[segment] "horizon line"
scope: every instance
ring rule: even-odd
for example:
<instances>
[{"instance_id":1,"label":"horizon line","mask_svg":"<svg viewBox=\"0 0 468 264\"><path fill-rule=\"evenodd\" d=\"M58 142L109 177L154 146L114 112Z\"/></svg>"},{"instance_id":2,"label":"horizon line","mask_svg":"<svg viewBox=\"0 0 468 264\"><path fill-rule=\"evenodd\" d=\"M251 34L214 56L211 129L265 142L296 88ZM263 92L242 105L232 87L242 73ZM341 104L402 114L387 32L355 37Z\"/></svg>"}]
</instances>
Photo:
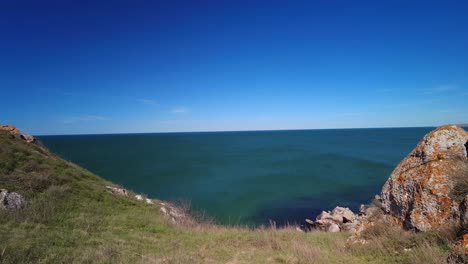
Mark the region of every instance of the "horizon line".
<instances>
[{"instance_id":1,"label":"horizon line","mask_svg":"<svg viewBox=\"0 0 468 264\"><path fill-rule=\"evenodd\" d=\"M356 127L344 128L340 127L332 128L302 128L280 129L256 129L234 130L214 130L180 131L175 131L153 132L127 132L105 133L88 133L66 134L51 134L33 135L37 137L46 136L76 136L111 135L121 135L144 134L171 134L194 133L222 133L245 132L263 132L286 131L296 131L319 130L341 130L364 129L387 129L410 128L434 128L439 126L427 125L429 126L400 126L378 127ZM448 125L456 125L462 127L468 127L468 123L463 123L461 124L445 124Z\"/></svg>"}]
</instances>

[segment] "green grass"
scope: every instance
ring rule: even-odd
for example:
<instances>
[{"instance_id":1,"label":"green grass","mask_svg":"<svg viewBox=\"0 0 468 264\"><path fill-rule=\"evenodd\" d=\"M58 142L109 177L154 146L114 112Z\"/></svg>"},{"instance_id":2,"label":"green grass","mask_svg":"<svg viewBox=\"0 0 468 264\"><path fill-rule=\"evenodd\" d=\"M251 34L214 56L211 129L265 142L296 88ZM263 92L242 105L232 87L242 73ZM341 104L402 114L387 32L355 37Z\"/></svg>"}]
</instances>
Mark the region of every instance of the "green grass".
<instances>
[{"instance_id":1,"label":"green grass","mask_svg":"<svg viewBox=\"0 0 468 264\"><path fill-rule=\"evenodd\" d=\"M320 232L300 233L293 227L279 229L269 228L226 227L210 224L191 226L173 225L159 213L159 206L146 204L129 197L117 196L108 192L104 186L112 184L84 169L61 159L40 146L29 144L10 134L0 131L0 187L20 193L29 202L23 210L11 212L0 210L0 263L7 263L424 263L436 263L446 257L452 241L438 239L438 235L430 236L401 231L369 233L369 244L349 246L346 241L349 234L341 233L335 234ZM400 245L403 237L413 242ZM412 248L407 253L405 247Z\"/></svg>"}]
</instances>

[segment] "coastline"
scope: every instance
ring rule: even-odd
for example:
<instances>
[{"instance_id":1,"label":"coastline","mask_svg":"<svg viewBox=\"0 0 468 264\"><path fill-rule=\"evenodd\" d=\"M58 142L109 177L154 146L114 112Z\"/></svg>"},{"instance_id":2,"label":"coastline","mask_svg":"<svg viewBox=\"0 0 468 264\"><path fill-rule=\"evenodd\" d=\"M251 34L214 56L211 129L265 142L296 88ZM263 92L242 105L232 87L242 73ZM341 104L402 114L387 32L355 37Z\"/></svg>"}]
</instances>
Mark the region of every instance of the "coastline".
<instances>
[{"instance_id":1,"label":"coastline","mask_svg":"<svg viewBox=\"0 0 468 264\"><path fill-rule=\"evenodd\" d=\"M301 263L341 263L346 260L355 263L384 263L413 262L438 263L442 260L453 261L466 257L464 251L466 239L463 233L437 229L437 224L450 222L455 224L457 220L446 215L417 222L411 220L414 226L400 226L408 222L393 211L386 211L387 203L394 203L403 210L408 210L397 196L387 196L388 192L398 191L399 182L395 180L395 173L413 162L422 162L418 168L430 168L427 172L434 173L430 166L452 162L452 155L460 155L461 160L466 159L468 134L454 126L445 126L426 135L412 152L397 166L387 182L382 191L382 197L377 197L369 207L362 206L357 214L342 208L336 208L330 212L324 212L314 220L306 220L311 226L305 230L297 226L277 227L273 224L252 229L239 226L227 227L197 220L185 221L180 219L193 217L169 203L153 199L121 189L115 189L115 185L70 162L65 161L47 150L37 142L29 142L19 134L0 131L2 163L0 174L3 184L2 197L7 201L5 209L0 210L0 233L8 240L0 240L0 247L7 248L1 256L2 262L11 263L38 261L55 262L71 261L76 262L183 262L219 262L270 263L272 255L277 263L294 259ZM438 197L456 200L462 209L465 202L451 197L445 188L441 188ZM444 179L446 170L442 170L440 174L416 174ZM441 204L431 204L431 201L418 200L428 209ZM428 213L415 210L409 216L424 216ZM427 223L436 230L426 235ZM406 178L412 179L411 169L405 169ZM431 155L438 157L437 161L426 163L425 158L434 159ZM439 235L445 237L443 241L438 240ZM467 215L459 211L458 216ZM432 148L437 145L437 152Z\"/></svg>"}]
</instances>

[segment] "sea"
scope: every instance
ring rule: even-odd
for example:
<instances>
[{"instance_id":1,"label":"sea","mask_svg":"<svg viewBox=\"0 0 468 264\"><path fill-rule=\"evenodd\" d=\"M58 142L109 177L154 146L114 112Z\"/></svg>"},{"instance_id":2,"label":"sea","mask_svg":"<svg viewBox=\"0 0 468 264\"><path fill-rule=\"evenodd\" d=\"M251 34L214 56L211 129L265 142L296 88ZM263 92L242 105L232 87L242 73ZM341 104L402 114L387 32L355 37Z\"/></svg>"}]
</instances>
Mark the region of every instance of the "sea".
<instances>
[{"instance_id":1,"label":"sea","mask_svg":"<svg viewBox=\"0 0 468 264\"><path fill-rule=\"evenodd\" d=\"M259 131L122 134L88 135L38 136L39 140L58 155L83 167L100 176L135 192L145 194L149 197L189 204L193 210L210 217L220 224L256 226L269 224L273 222L277 225L300 224L307 218L313 219L323 210L330 210L337 206L344 206L356 211L361 204L367 204L380 190L394 168L416 145L423 136L433 128L416 128L342 129Z\"/></svg>"}]
</instances>

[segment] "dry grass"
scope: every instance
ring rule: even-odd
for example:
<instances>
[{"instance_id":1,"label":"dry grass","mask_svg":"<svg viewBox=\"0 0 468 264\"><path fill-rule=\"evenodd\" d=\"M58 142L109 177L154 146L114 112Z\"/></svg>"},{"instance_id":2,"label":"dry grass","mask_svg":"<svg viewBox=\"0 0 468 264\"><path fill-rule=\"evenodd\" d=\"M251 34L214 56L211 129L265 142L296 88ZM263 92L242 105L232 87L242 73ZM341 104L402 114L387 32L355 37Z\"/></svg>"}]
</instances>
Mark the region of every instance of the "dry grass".
<instances>
[{"instance_id":1,"label":"dry grass","mask_svg":"<svg viewBox=\"0 0 468 264\"><path fill-rule=\"evenodd\" d=\"M190 201L185 199L179 199L170 203L172 207L174 207L177 211L186 216L178 223L189 228L216 228L217 225L215 219L207 214L205 211L197 210L193 209Z\"/></svg>"},{"instance_id":2,"label":"dry grass","mask_svg":"<svg viewBox=\"0 0 468 264\"><path fill-rule=\"evenodd\" d=\"M468 253L465 249L458 245L451 251L451 252L447 259L448 262L451 263L468 263Z\"/></svg>"},{"instance_id":3,"label":"dry grass","mask_svg":"<svg viewBox=\"0 0 468 264\"><path fill-rule=\"evenodd\" d=\"M452 175L450 175L454 181L454 186L451 192L451 198L459 203L463 201L468 193L468 161L466 160L457 160L456 163L455 170Z\"/></svg>"},{"instance_id":4,"label":"dry grass","mask_svg":"<svg viewBox=\"0 0 468 264\"><path fill-rule=\"evenodd\" d=\"M362 237L368 242L363 245L355 245L351 248L355 254L371 256L375 259L380 259L392 263L416 263L437 264L446 262L448 253L452 248L459 235L460 229L458 225L448 226L440 230L424 232L417 232L409 230L405 230L400 226L394 224L388 219L383 218L383 220L377 221L373 226L369 227L363 232Z\"/></svg>"}]
</instances>

